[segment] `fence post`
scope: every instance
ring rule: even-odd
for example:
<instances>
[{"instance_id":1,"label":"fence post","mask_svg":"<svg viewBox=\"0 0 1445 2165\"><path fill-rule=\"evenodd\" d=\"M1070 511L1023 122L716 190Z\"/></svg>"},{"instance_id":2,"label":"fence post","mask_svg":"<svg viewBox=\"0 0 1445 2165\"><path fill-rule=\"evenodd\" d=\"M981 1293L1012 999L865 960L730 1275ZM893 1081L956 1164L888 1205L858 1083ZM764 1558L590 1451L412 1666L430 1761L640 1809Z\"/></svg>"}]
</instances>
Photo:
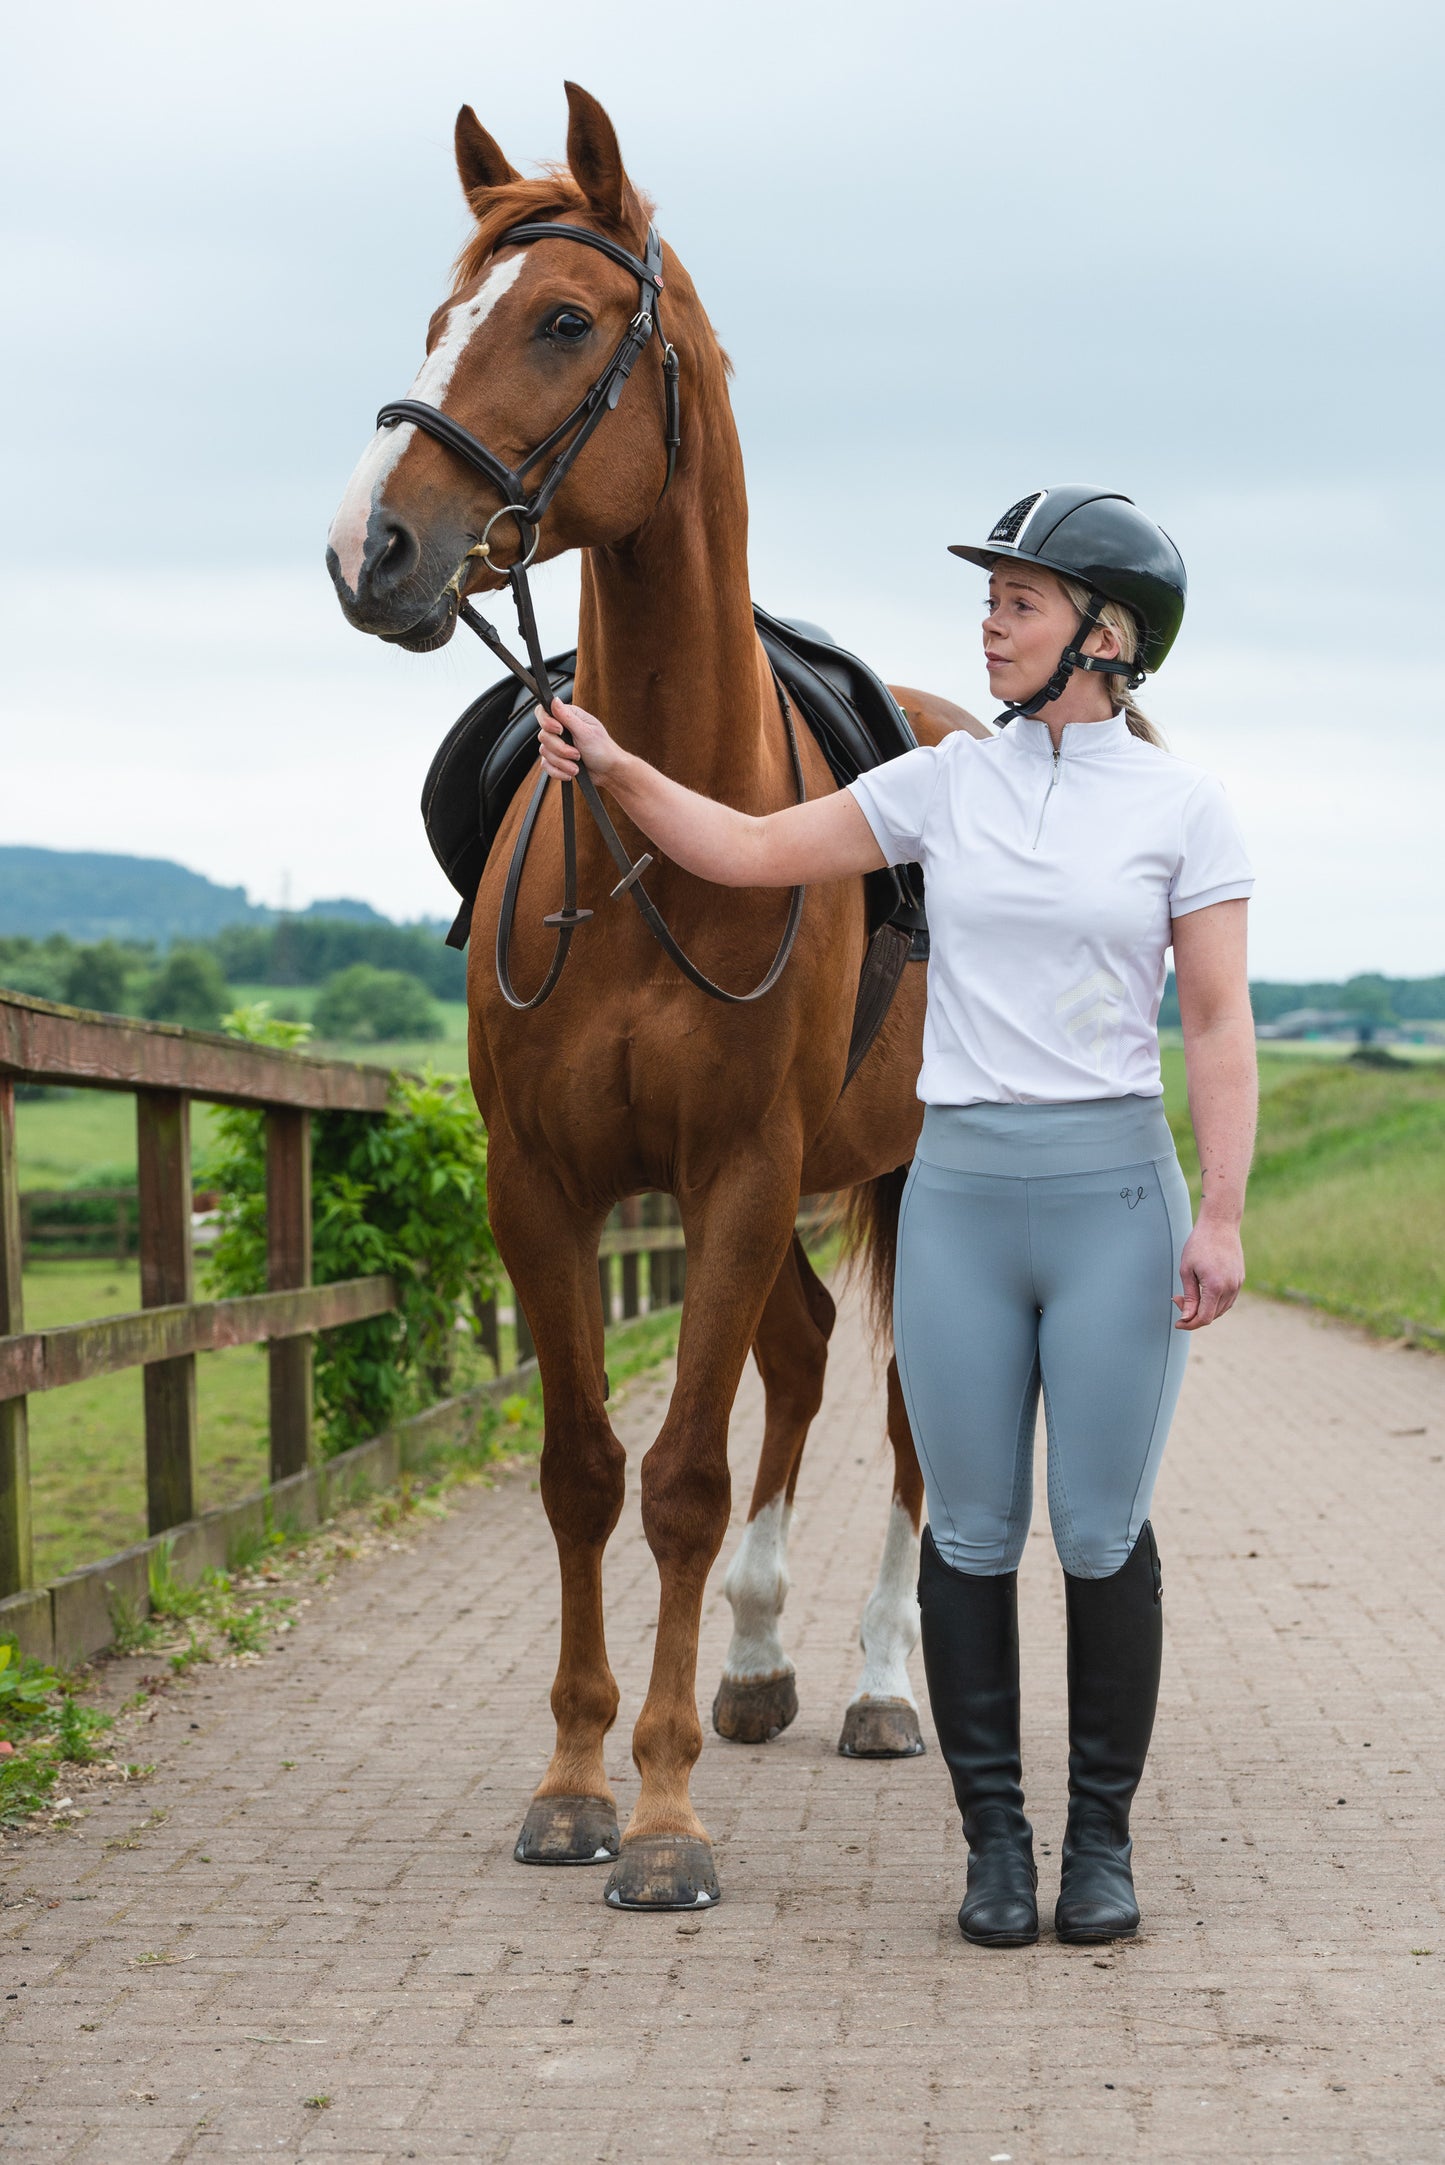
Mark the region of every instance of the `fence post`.
<instances>
[{"instance_id":1,"label":"fence post","mask_svg":"<svg viewBox=\"0 0 1445 2165\"><path fill-rule=\"evenodd\" d=\"M649 1314L674 1305L682 1299L682 1283L685 1258L681 1247L655 1247L648 1251L649 1275ZM656 1193L645 1197L643 1204L643 1224L656 1228L680 1226L680 1214L672 1196Z\"/></svg>"},{"instance_id":2,"label":"fence post","mask_svg":"<svg viewBox=\"0 0 1445 2165\"><path fill-rule=\"evenodd\" d=\"M311 1136L309 1112L296 1108L272 1106L267 1110L267 1204L268 1288L273 1291L309 1287L312 1277ZM270 1341L269 1357L270 1472L273 1483L305 1470L312 1460L313 1334Z\"/></svg>"},{"instance_id":3,"label":"fence post","mask_svg":"<svg viewBox=\"0 0 1445 2165\"><path fill-rule=\"evenodd\" d=\"M512 1295L515 1323L516 1360L518 1365L535 1358L536 1350L530 1327L525 1316L519 1294L513 1285Z\"/></svg>"},{"instance_id":4,"label":"fence post","mask_svg":"<svg viewBox=\"0 0 1445 2165\"><path fill-rule=\"evenodd\" d=\"M684 1245L678 1244L667 1251L665 1269L668 1302L669 1306L680 1304L684 1298L686 1258ZM664 1222L680 1230L682 1222L680 1210L674 1198L666 1197L664 1207Z\"/></svg>"},{"instance_id":5,"label":"fence post","mask_svg":"<svg viewBox=\"0 0 1445 2165\"><path fill-rule=\"evenodd\" d=\"M620 1257L621 1273L621 1308L623 1320L627 1320L637 1316L640 1310L640 1287L639 1256L635 1250L629 1250ZM627 1230L641 1225L640 1198L633 1196L624 1199L618 1207L619 1225Z\"/></svg>"},{"instance_id":6,"label":"fence post","mask_svg":"<svg viewBox=\"0 0 1445 2165\"><path fill-rule=\"evenodd\" d=\"M501 1374L501 1362L497 1303L494 1291L483 1295L474 1294L472 1303L479 1341L490 1360L495 1374Z\"/></svg>"},{"instance_id":7,"label":"fence post","mask_svg":"<svg viewBox=\"0 0 1445 2165\"><path fill-rule=\"evenodd\" d=\"M612 1256L599 1253L598 1262L599 1285L604 1328L609 1327L613 1320L613 1285Z\"/></svg>"},{"instance_id":8,"label":"fence post","mask_svg":"<svg viewBox=\"0 0 1445 2165\"><path fill-rule=\"evenodd\" d=\"M188 1100L179 1092L142 1090L136 1094L137 1120L141 1298L143 1309L194 1300ZM196 1371L194 1354L147 1364L143 1369L146 1449L148 1531L154 1535L196 1517Z\"/></svg>"},{"instance_id":9,"label":"fence post","mask_svg":"<svg viewBox=\"0 0 1445 2165\"><path fill-rule=\"evenodd\" d=\"M0 1598L34 1585L26 1398L0 1399ZM0 1075L0 1337L23 1332L22 1255L16 1152L14 1083Z\"/></svg>"}]
</instances>

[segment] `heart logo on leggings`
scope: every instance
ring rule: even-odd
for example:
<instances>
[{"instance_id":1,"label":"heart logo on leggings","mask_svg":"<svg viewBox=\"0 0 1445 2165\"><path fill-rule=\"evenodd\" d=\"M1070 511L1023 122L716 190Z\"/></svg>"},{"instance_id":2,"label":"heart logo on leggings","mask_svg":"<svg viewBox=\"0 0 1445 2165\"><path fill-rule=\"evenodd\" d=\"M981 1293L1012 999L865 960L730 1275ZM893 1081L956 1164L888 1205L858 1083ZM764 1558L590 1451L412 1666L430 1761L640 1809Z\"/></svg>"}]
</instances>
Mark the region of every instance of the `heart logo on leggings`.
<instances>
[{"instance_id":1,"label":"heart logo on leggings","mask_svg":"<svg viewBox=\"0 0 1445 2165\"><path fill-rule=\"evenodd\" d=\"M1147 1191L1145 1187L1141 1186L1134 1190L1127 1188L1119 1191L1121 1199L1125 1200L1127 1207L1132 1211L1145 1196Z\"/></svg>"}]
</instances>

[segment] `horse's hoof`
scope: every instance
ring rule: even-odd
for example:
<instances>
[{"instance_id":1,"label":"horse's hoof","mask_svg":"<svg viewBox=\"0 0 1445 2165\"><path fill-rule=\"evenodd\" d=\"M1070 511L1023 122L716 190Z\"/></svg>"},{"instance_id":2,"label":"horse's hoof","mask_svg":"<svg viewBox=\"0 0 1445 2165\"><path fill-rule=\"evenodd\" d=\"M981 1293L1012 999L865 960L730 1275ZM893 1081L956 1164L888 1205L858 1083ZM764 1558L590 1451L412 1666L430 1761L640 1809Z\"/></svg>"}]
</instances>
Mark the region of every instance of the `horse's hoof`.
<instances>
[{"instance_id":1,"label":"horse's hoof","mask_svg":"<svg viewBox=\"0 0 1445 2165\"><path fill-rule=\"evenodd\" d=\"M848 1706L837 1750L843 1756L863 1758L905 1758L921 1755L925 1749L916 1708L906 1699L864 1697Z\"/></svg>"},{"instance_id":2,"label":"horse's hoof","mask_svg":"<svg viewBox=\"0 0 1445 2165\"><path fill-rule=\"evenodd\" d=\"M641 1910L696 1910L716 1904L721 1896L710 1843L695 1837L658 1835L637 1837L624 1843L605 1889L605 1901L615 1908Z\"/></svg>"},{"instance_id":3,"label":"horse's hoof","mask_svg":"<svg viewBox=\"0 0 1445 2165\"><path fill-rule=\"evenodd\" d=\"M725 1739L745 1744L766 1743L796 1719L798 1704L795 1675L789 1670L772 1677L755 1680L736 1680L723 1676L713 1703L712 1718L715 1731Z\"/></svg>"},{"instance_id":4,"label":"horse's hoof","mask_svg":"<svg viewBox=\"0 0 1445 2165\"><path fill-rule=\"evenodd\" d=\"M535 1865L588 1865L614 1861L620 1846L619 1828L615 1805L610 1801L589 1796L554 1795L533 1799L513 1853L517 1861Z\"/></svg>"}]
</instances>

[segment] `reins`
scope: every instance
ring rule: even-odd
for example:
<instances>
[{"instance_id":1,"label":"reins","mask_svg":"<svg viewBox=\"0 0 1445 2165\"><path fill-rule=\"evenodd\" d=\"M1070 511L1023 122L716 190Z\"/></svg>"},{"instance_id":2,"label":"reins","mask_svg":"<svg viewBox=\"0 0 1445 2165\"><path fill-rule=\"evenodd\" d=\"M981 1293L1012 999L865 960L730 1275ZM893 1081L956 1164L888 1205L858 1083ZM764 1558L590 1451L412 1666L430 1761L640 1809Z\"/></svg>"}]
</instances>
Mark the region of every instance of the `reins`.
<instances>
[{"instance_id":1,"label":"reins","mask_svg":"<svg viewBox=\"0 0 1445 2165\"><path fill-rule=\"evenodd\" d=\"M559 237L592 247L630 271L639 281L639 306L603 370L568 416L514 470L443 410L410 398L389 402L377 413L378 428L407 423L420 428L494 483L504 497L450 583L458 598L458 615L549 713L554 697L540 643L527 573L540 539L540 522L581 451L607 412L615 408L634 365L659 326L658 298L663 288L661 246L650 226L643 259L600 233L556 221L518 224L500 235L497 248ZM514 990L509 959L517 899L528 850L551 776L542 772L529 803L509 863L498 919L495 962L499 988L510 1006L522 1012L537 1008L550 996L563 970L574 932L595 913L578 907L575 803L570 780L562 781L563 906L542 919L558 936L540 988L525 1000ZM575 783L620 873L610 899L629 893L646 924L671 961L700 991L726 1004L747 1004L769 993L787 965L799 927L805 888L793 887L785 928L771 964L751 991L736 994L715 983L687 956L640 881L653 856L645 851L634 863L581 762ZM491 563L491 528L507 514L516 521L521 554L511 566L493 566L507 577L530 666L523 666L493 626L460 591L466 563L477 556ZM672 481L681 439L678 355L664 338L664 440L668 463L659 502ZM806 801L806 785L791 707L777 673L772 675L786 734L798 801ZM526 476L549 457L552 463L529 494Z\"/></svg>"}]
</instances>

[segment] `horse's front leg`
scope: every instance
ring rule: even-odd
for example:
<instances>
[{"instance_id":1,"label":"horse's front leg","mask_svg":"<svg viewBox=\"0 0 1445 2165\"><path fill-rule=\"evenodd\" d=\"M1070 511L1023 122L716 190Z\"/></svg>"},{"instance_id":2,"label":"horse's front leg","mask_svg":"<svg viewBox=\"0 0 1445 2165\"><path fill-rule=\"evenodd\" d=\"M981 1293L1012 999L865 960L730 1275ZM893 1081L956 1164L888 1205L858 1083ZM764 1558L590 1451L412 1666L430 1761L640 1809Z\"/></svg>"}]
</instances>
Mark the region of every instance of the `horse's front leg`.
<instances>
[{"instance_id":1,"label":"horse's front leg","mask_svg":"<svg viewBox=\"0 0 1445 2165\"><path fill-rule=\"evenodd\" d=\"M711 1842L691 1803L690 1776L703 1742L695 1695L700 1612L707 1575L723 1540L729 1516L728 1422L741 1371L767 1296L789 1246L797 1198L796 1168L759 1160L734 1165L705 1193L680 1198L689 1256L674 1390L666 1420L642 1467L642 1523L661 1578L659 1616L648 1694L634 1731L633 1750L642 1785L606 1893L613 1906L668 1909L705 1907L720 1897Z\"/></svg>"},{"instance_id":2,"label":"horse's front leg","mask_svg":"<svg viewBox=\"0 0 1445 2165\"><path fill-rule=\"evenodd\" d=\"M616 1804L604 1767L603 1742L616 1717L619 1694L606 1654L602 1593L602 1557L624 1502L625 1454L612 1429L604 1405L603 1326L596 1258L602 1216L580 1216L535 1164L509 1162L511 1154L493 1144L489 1168L489 1204L499 1248L536 1343L543 1390L545 1427L540 1472L541 1495L557 1546L561 1586L561 1643L550 1703L557 1727L554 1752L524 1821L514 1854L520 1862L542 1865L610 1863L619 1847Z\"/></svg>"},{"instance_id":3,"label":"horse's front leg","mask_svg":"<svg viewBox=\"0 0 1445 2165\"><path fill-rule=\"evenodd\" d=\"M877 1581L863 1609L860 1637L864 1660L860 1681L846 1712L838 1749L845 1757L914 1757L925 1750L907 1664L920 1632L917 1592L920 1523L924 1498L922 1479L894 1356L889 1361L887 1387L887 1425L894 1456L894 1481L889 1520Z\"/></svg>"},{"instance_id":4,"label":"horse's front leg","mask_svg":"<svg viewBox=\"0 0 1445 2165\"><path fill-rule=\"evenodd\" d=\"M731 1741L756 1744L768 1741L794 1720L798 1707L794 1668L782 1645L780 1621L788 1586L787 1548L794 1493L808 1431L822 1401L828 1344L837 1310L796 1235L769 1295L752 1348L765 1388L764 1436L747 1525L727 1570L723 1586L733 1612L733 1634L711 1714L716 1731Z\"/></svg>"}]
</instances>

